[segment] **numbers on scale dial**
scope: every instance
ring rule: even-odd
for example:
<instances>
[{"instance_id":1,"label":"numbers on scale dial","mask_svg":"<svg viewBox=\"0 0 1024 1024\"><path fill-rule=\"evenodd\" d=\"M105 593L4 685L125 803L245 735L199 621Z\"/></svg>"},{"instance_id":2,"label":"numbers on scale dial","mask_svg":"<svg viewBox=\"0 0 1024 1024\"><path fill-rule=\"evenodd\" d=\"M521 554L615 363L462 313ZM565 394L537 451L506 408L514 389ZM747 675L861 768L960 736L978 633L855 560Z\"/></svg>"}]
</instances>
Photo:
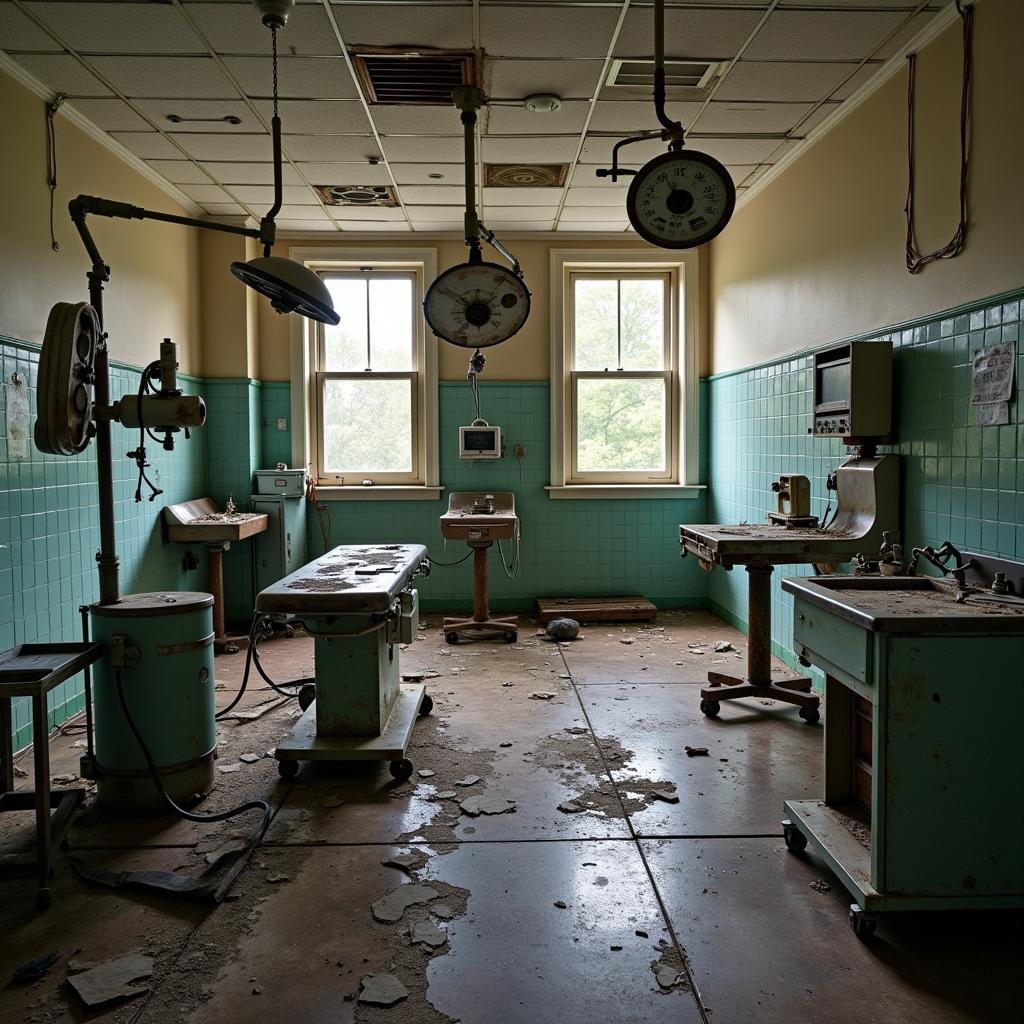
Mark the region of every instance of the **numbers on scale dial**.
<instances>
[{"instance_id":1,"label":"numbers on scale dial","mask_svg":"<svg viewBox=\"0 0 1024 1024\"><path fill-rule=\"evenodd\" d=\"M527 318L530 307L530 295L519 277L495 263L461 264L438 277L428 291L424 304L427 321L434 333L450 343L468 347L484 347L500 343L517 333Z\"/></svg>"}]
</instances>

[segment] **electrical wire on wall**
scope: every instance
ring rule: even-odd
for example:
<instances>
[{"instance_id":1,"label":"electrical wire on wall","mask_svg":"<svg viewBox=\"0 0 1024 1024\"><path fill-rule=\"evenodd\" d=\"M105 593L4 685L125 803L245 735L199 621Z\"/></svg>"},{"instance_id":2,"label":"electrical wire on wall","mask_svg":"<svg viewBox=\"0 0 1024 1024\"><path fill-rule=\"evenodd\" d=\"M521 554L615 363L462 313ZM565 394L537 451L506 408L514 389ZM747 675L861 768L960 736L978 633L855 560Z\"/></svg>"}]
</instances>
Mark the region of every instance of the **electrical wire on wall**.
<instances>
[{"instance_id":1,"label":"electrical wire on wall","mask_svg":"<svg viewBox=\"0 0 1024 1024\"><path fill-rule=\"evenodd\" d=\"M330 547L331 522L327 505L318 500L316 484L311 476L311 466L307 469L306 490L306 497L314 510L323 540L325 553Z\"/></svg>"},{"instance_id":2,"label":"electrical wire on wall","mask_svg":"<svg viewBox=\"0 0 1024 1024\"><path fill-rule=\"evenodd\" d=\"M960 116L960 171L959 198L960 214L958 227L947 245L923 255L917 247L914 225L915 165L915 87L917 54L908 54L908 191L905 209L907 225L906 244L906 265L909 272L914 275L933 260L954 258L965 247L968 219L968 205L967 196L970 136L970 105L973 65L972 49L974 5L962 8L960 0L956 0L956 6L963 23L963 47Z\"/></svg>"},{"instance_id":3,"label":"electrical wire on wall","mask_svg":"<svg viewBox=\"0 0 1024 1024\"><path fill-rule=\"evenodd\" d=\"M515 552L511 566L507 562L501 540L496 541L498 548L502 566L506 576L513 581L518 580L521 569L521 540L522 534L521 519L517 519L515 533L513 540Z\"/></svg>"},{"instance_id":4,"label":"electrical wire on wall","mask_svg":"<svg viewBox=\"0 0 1024 1024\"><path fill-rule=\"evenodd\" d=\"M46 105L46 142L47 176L49 191L49 221L51 241L51 247L54 252L59 252L60 246L55 237L54 220L55 195L57 187L57 156L54 118L66 99L64 93L58 93L52 101Z\"/></svg>"}]
</instances>

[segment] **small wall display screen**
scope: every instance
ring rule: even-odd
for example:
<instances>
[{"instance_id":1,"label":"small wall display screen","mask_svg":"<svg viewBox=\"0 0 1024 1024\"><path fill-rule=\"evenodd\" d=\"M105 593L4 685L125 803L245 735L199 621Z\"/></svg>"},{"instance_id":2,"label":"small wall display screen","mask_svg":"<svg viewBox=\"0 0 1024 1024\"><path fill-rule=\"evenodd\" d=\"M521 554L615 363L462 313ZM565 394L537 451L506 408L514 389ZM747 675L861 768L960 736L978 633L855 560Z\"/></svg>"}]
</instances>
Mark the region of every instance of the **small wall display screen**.
<instances>
[{"instance_id":1,"label":"small wall display screen","mask_svg":"<svg viewBox=\"0 0 1024 1024\"><path fill-rule=\"evenodd\" d=\"M492 429L480 429L476 430L466 430L463 435L463 445L466 450L481 452L494 450L496 446L496 431Z\"/></svg>"},{"instance_id":2,"label":"small wall display screen","mask_svg":"<svg viewBox=\"0 0 1024 1024\"><path fill-rule=\"evenodd\" d=\"M850 396L851 371L849 362L835 364L818 367L818 393L817 397L819 405L836 405L849 406Z\"/></svg>"}]
</instances>

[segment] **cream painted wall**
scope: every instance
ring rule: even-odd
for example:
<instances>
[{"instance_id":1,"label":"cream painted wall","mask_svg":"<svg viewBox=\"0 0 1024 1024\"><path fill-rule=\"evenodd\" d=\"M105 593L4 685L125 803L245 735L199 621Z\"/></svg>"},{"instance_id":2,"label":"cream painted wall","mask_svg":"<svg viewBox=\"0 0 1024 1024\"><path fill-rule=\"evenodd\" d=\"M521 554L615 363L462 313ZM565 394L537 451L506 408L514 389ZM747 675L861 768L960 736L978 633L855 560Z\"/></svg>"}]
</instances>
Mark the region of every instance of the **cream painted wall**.
<instances>
[{"instance_id":1,"label":"cream painted wall","mask_svg":"<svg viewBox=\"0 0 1024 1024\"><path fill-rule=\"evenodd\" d=\"M904 262L906 167L906 70L899 72L736 214L730 226L711 244L711 360L713 372L723 372L947 308L1024 284L1024 104L1020 81L1020 43L1024 36L1024 4L1017 0L981 0L975 11L973 126L970 181L970 224L966 249L958 258L929 264L917 276L907 273ZM917 63L917 247L926 252L945 244L957 225L961 30L959 20L923 51Z\"/></svg>"},{"instance_id":2,"label":"cream painted wall","mask_svg":"<svg viewBox=\"0 0 1024 1024\"><path fill-rule=\"evenodd\" d=\"M200 238L201 295L201 333L203 340L203 375L212 378L259 378L258 321L255 292L241 284L230 272L230 264L235 261L245 261L258 252L255 241L238 235L201 231Z\"/></svg>"},{"instance_id":3,"label":"cream painted wall","mask_svg":"<svg viewBox=\"0 0 1024 1024\"><path fill-rule=\"evenodd\" d=\"M628 236L613 240L566 240L557 236L540 239L516 239L512 236L502 238L520 261L532 296L531 314L522 331L508 342L485 351L487 362L485 373L488 380L547 380L550 374L550 275L549 256L551 249L649 249L654 253L662 252ZM289 380L289 328L287 319L276 314L265 300L259 299L259 339L261 380ZM464 243L457 239L395 233L382 241L337 243L339 255L354 249L364 252L375 248L399 248L403 245L437 248L439 272L465 260L467 251ZM469 352L439 341L439 377L445 380L464 379L467 367ZM283 252L287 246L330 248L332 244L321 236L300 240L288 240L278 243L277 252ZM701 330L701 373L706 373L706 330ZM486 255L499 263L504 261L495 255Z\"/></svg>"},{"instance_id":4,"label":"cream painted wall","mask_svg":"<svg viewBox=\"0 0 1024 1024\"><path fill-rule=\"evenodd\" d=\"M60 252L52 252L49 235L49 190L47 185L44 102L0 71L0 118L4 127L5 153L0 165L0 334L31 342L41 342L50 308L55 301L84 301L88 299L86 276L89 260L68 215L67 202L79 193L93 194L172 213L185 213L169 196L58 114L56 122L59 185L56 196L55 223ZM113 358L140 366L156 358L160 340L166 336L178 342L182 371L200 374L198 231L178 226L92 217L88 220L101 254L111 268L111 281L105 292L105 318Z\"/></svg>"}]
</instances>

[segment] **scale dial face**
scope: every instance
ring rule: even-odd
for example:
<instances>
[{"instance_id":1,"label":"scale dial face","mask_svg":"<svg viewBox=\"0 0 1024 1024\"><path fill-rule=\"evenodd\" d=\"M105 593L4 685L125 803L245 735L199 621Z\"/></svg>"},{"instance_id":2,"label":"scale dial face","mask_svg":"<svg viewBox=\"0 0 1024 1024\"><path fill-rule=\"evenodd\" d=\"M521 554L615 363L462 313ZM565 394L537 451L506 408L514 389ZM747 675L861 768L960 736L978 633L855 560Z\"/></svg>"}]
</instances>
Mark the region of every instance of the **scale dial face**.
<instances>
[{"instance_id":1,"label":"scale dial face","mask_svg":"<svg viewBox=\"0 0 1024 1024\"><path fill-rule=\"evenodd\" d=\"M726 168L709 155L694 151L674 151L656 157L643 166L633 178L627 195L626 208L631 225L641 237L659 247L675 249L694 248L709 241L721 232L732 216L736 197L735 186Z\"/></svg>"},{"instance_id":2,"label":"scale dial face","mask_svg":"<svg viewBox=\"0 0 1024 1024\"><path fill-rule=\"evenodd\" d=\"M425 317L432 331L439 337L457 346L473 349L496 345L509 339L522 328L530 312L530 294L523 281L508 269L494 263L480 262L460 264L442 273L429 287L424 302Z\"/></svg>"}]
</instances>

